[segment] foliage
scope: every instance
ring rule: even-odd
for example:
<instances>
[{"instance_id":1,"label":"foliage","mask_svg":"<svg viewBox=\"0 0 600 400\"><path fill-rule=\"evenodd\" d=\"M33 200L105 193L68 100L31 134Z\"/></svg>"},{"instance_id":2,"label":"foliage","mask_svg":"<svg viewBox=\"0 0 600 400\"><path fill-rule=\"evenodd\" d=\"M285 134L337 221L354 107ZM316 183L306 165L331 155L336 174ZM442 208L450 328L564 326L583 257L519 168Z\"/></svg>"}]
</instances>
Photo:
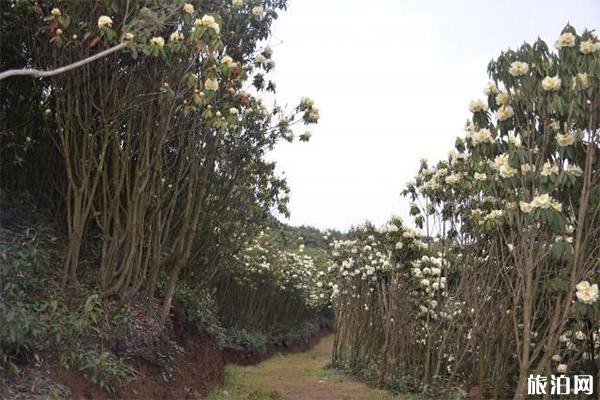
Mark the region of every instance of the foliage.
<instances>
[{"instance_id":1,"label":"foliage","mask_svg":"<svg viewBox=\"0 0 600 400\"><path fill-rule=\"evenodd\" d=\"M217 314L218 310L213 296L208 289L193 289L183 284L177 286L175 295L176 299L181 302L187 314L188 322L196 324L209 334L216 339L218 343L223 344L226 333L219 320Z\"/></svg>"},{"instance_id":2,"label":"foliage","mask_svg":"<svg viewBox=\"0 0 600 400\"><path fill-rule=\"evenodd\" d=\"M227 332L226 341L224 346L247 354L256 354L261 355L266 353L267 347L267 337L263 334L256 331L251 331L244 329L231 328Z\"/></svg>"},{"instance_id":3,"label":"foliage","mask_svg":"<svg viewBox=\"0 0 600 400\"><path fill-rule=\"evenodd\" d=\"M62 297L51 294L56 291L44 270L49 267L38 254L38 250L26 247L11 255L11 262L6 263L1 271L2 293L0 300L0 345L1 367L18 374L15 362L25 359L38 359L40 351L49 349L55 352L60 363L66 368L74 368L89 375L92 382L110 392L114 392L135 376L135 370L122 359L94 344L90 339L95 338L102 340L101 323L105 317L103 305L98 294L93 293L81 298L81 305L77 307L67 305Z\"/></svg>"}]
</instances>

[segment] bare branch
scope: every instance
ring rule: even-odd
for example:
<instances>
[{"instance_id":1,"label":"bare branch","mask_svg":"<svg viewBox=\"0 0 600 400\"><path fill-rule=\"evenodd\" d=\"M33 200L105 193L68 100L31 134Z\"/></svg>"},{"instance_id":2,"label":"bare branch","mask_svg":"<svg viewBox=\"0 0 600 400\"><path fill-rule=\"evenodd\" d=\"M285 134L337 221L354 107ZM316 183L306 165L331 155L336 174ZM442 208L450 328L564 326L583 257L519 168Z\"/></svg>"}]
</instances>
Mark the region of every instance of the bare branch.
<instances>
[{"instance_id":1,"label":"bare branch","mask_svg":"<svg viewBox=\"0 0 600 400\"><path fill-rule=\"evenodd\" d=\"M128 42L122 42L122 43L91 56L76 62L56 69L45 71L32 68L14 69L8 70L0 73L0 80L14 76L25 76L44 77L48 77L60 74L80 67L96 60L107 56L122 49L127 46Z\"/></svg>"}]
</instances>

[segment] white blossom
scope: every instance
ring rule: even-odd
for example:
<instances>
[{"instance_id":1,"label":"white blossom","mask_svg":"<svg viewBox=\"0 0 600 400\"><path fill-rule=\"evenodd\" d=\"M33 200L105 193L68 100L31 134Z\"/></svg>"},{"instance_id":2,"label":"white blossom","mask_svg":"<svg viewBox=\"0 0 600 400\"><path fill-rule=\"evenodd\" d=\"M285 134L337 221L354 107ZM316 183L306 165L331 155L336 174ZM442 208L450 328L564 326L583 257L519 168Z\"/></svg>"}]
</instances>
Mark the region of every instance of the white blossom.
<instances>
[{"instance_id":1,"label":"white blossom","mask_svg":"<svg viewBox=\"0 0 600 400\"><path fill-rule=\"evenodd\" d=\"M519 61L514 61L516 62L511 63L508 73L514 77L517 77L525 75L529 70L529 66L527 63Z\"/></svg>"},{"instance_id":2,"label":"white blossom","mask_svg":"<svg viewBox=\"0 0 600 400\"><path fill-rule=\"evenodd\" d=\"M111 18L107 16L103 15L104 16L100 16L97 22L98 27L102 29L103 28L108 28L112 27L113 22Z\"/></svg>"},{"instance_id":3,"label":"white blossom","mask_svg":"<svg viewBox=\"0 0 600 400\"><path fill-rule=\"evenodd\" d=\"M566 47L574 47L576 38L575 37L572 33L568 32L563 34L562 34L555 43L555 48L560 49Z\"/></svg>"},{"instance_id":4,"label":"white blossom","mask_svg":"<svg viewBox=\"0 0 600 400\"><path fill-rule=\"evenodd\" d=\"M548 91L557 91L560 89L561 85L561 79L557 76L553 76L555 77L546 76L542 81L542 86L543 90Z\"/></svg>"},{"instance_id":5,"label":"white blossom","mask_svg":"<svg viewBox=\"0 0 600 400\"><path fill-rule=\"evenodd\" d=\"M598 300L599 294L598 284L591 284L587 281L582 281L576 285L577 290L576 295L577 299L586 304L592 304Z\"/></svg>"}]
</instances>

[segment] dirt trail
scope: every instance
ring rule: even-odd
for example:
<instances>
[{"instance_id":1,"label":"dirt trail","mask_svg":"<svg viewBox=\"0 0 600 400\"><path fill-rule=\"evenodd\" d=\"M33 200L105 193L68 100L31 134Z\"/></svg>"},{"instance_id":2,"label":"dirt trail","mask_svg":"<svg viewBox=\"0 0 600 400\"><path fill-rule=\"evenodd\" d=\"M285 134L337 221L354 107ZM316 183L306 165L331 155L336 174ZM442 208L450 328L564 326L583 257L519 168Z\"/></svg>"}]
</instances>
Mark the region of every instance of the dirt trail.
<instances>
[{"instance_id":1,"label":"dirt trail","mask_svg":"<svg viewBox=\"0 0 600 400\"><path fill-rule=\"evenodd\" d=\"M250 400L399 400L418 400L418 397L404 396L395 396L387 391L370 388L366 385L326 367L330 359L333 337L330 335L322 339L317 346L307 352L299 353L278 354L257 365L241 367L234 365L228 365L226 371L226 383L224 387L216 389L209 395L208 399L213 400L221 399Z\"/></svg>"}]
</instances>

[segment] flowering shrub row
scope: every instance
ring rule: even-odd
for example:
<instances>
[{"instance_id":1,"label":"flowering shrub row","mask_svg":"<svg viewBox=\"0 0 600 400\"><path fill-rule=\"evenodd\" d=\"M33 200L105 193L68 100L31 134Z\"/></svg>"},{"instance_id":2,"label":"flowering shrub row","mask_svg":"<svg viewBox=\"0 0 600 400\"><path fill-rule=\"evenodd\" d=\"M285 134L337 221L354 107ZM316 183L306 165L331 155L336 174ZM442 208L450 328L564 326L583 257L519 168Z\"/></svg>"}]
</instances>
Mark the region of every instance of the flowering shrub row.
<instances>
[{"instance_id":1,"label":"flowering shrub row","mask_svg":"<svg viewBox=\"0 0 600 400\"><path fill-rule=\"evenodd\" d=\"M571 26L566 26L552 51L542 40L503 53L487 67L491 80L484 90L485 97L468 104L472 115L466 127L466 136L458 138L448 158L430 167L424 160L414 181L408 183L404 194L411 202L410 212L421 231L411 243L405 243L405 228L393 222L394 232L365 233L357 230L355 242L335 245L344 250L335 268L339 279L333 285L338 297L334 302L338 319L337 345L333 360L342 366L376 371L381 381L414 389L427 389L446 397L452 391L465 393L473 385L482 398L526 397L528 375L558 373L598 375L600 368L600 303L598 296L600 258L600 43L592 32L577 33Z\"/></svg>"},{"instance_id":2,"label":"flowering shrub row","mask_svg":"<svg viewBox=\"0 0 600 400\"><path fill-rule=\"evenodd\" d=\"M38 193L35 181L52 181L48 196L54 204L63 202L69 239L64 262L62 286L77 285L82 276L95 278L103 297L116 296L126 300L144 291L150 303L161 279L165 280L161 320L166 321L178 279L186 269L197 268L194 280L203 281L212 274L211 269L231 262L236 249L252 237L273 207L286 212L287 190L285 181L274 173L275 166L263 157L279 140L294 140L293 126L316 124L320 114L311 99L304 98L291 110L268 106L261 98L261 91L276 91L276 84L267 78L274 65L271 49L258 46L269 35L271 23L286 1L177 1L169 2L139 1L132 3L107 2L104 7L79 1L40 4L15 0L10 6L7 19L15 18L17 29L26 30L35 25L36 32L14 38L14 62L32 61L38 69L49 70L83 60L104 50L124 45L122 50L41 82L32 89L27 104L21 103L23 86L11 88L11 82L6 83L7 129L15 135L1 157L6 186ZM100 256L92 274L80 273L81 253L91 249ZM309 132L300 135L299 141L309 140Z\"/></svg>"},{"instance_id":3,"label":"flowering shrub row","mask_svg":"<svg viewBox=\"0 0 600 400\"><path fill-rule=\"evenodd\" d=\"M304 243L304 238L300 237L292 243L284 243L276 239L278 230L267 227L242 249L229 270L224 272L216 284L216 295L220 300L221 313L224 323L229 326L248 327L272 334L282 334L300 326L303 322L327 311L329 304L331 289L323 284L327 266L322 260L326 260L325 250L318 247L312 247L309 254Z\"/></svg>"}]
</instances>

